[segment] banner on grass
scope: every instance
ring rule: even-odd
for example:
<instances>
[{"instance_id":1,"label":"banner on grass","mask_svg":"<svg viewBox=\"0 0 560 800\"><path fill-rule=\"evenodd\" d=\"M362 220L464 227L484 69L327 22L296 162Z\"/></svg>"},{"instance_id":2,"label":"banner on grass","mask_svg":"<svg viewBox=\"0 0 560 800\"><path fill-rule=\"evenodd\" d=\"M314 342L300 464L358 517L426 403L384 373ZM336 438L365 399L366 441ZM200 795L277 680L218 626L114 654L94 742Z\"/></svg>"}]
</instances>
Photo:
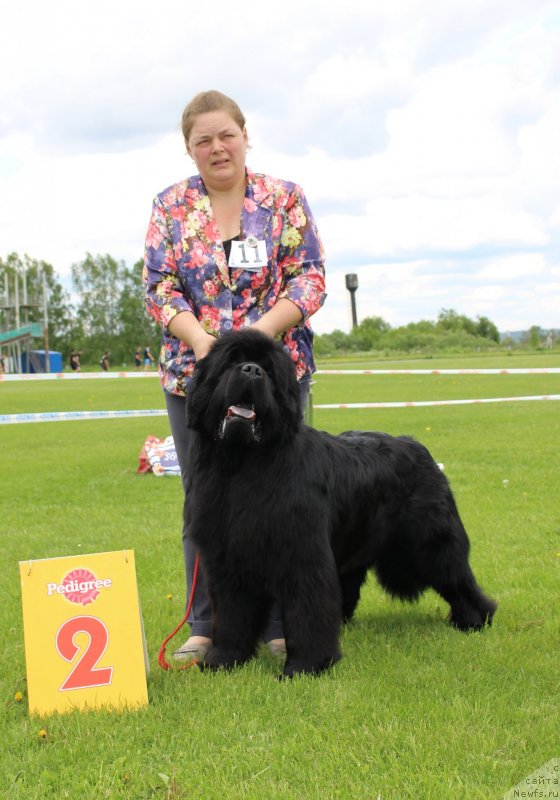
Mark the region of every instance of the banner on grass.
<instances>
[{"instance_id":1,"label":"banner on grass","mask_svg":"<svg viewBox=\"0 0 560 800\"><path fill-rule=\"evenodd\" d=\"M109 707L119 709L140 707L148 704L146 676L148 663L136 578L134 550L93 554L19 562L21 584L29 711L41 715L78 709Z\"/></svg>"}]
</instances>

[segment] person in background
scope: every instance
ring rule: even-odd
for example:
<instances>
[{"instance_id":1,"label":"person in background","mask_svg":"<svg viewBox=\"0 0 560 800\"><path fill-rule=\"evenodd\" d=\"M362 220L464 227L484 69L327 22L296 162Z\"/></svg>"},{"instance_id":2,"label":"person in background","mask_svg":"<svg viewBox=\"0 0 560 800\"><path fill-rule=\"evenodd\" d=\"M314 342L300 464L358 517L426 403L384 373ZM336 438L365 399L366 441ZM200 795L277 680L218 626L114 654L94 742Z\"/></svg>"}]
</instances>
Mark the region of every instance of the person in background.
<instances>
[{"instance_id":1,"label":"person in background","mask_svg":"<svg viewBox=\"0 0 560 800\"><path fill-rule=\"evenodd\" d=\"M100 365L103 371L108 371L110 365L109 362L109 351L104 351L103 355L100 362Z\"/></svg>"},{"instance_id":2,"label":"person in background","mask_svg":"<svg viewBox=\"0 0 560 800\"><path fill-rule=\"evenodd\" d=\"M79 351L71 350L69 361L72 371L81 371L80 359L80 355Z\"/></svg>"},{"instance_id":3,"label":"person in background","mask_svg":"<svg viewBox=\"0 0 560 800\"><path fill-rule=\"evenodd\" d=\"M141 347L137 346L135 350L134 357L134 365L136 370L140 370L140 369L142 365L142 354Z\"/></svg>"},{"instance_id":4,"label":"person in background","mask_svg":"<svg viewBox=\"0 0 560 800\"><path fill-rule=\"evenodd\" d=\"M144 370L146 371L150 370L151 366L155 361L155 359L151 353L149 345L146 345L144 349Z\"/></svg>"},{"instance_id":5,"label":"person in background","mask_svg":"<svg viewBox=\"0 0 560 800\"><path fill-rule=\"evenodd\" d=\"M183 110L182 129L186 149L198 173L165 189L154 200L145 243L144 277L147 310L161 326L162 336L159 371L183 481L186 490L185 460L189 435L186 423L185 397L196 362L206 356L219 336L229 331L251 327L281 341L293 361L299 382L303 414L309 390L310 378L315 369L313 357L313 335L309 319L321 306L325 297L324 253L318 230L302 188L295 183L252 171L245 163L249 142L245 118L236 101L215 90L198 93ZM176 659L203 658L211 645L211 611L203 570L200 570L190 617L190 637L174 654ZM280 609L274 608L262 638L274 654L286 653ZM187 530L183 529L183 545L188 588L191 584L196 554Z\"/></svg>"}]
</instances>

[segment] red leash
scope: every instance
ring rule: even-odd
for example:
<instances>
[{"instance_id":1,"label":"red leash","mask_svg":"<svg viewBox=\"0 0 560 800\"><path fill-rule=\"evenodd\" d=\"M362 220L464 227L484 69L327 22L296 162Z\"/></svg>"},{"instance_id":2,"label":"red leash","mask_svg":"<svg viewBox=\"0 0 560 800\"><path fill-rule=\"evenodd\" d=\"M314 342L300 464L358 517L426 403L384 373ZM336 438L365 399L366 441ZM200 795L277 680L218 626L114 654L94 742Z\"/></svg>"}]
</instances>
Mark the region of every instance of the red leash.
<instances>
[{"instance_id":1,"label":"red leash","mask_svg":"<svg viewBox=\"0 0 560 800\"><path fill-rule=\"evenodd\" d=\"M158 656L158 663L161 668L166 670L173 669L171 665L167 661L165 657L165 652L168 642L173 638L186 622L191 610L194 598L199 568L199 555L197 554L194 566L192 583L189 600L185 614L178 626L165 638L161 645ZM193 659L187 663L176 668L179 670L184 670L198 663L198 659Z\"/></svg>"}]
</instances>

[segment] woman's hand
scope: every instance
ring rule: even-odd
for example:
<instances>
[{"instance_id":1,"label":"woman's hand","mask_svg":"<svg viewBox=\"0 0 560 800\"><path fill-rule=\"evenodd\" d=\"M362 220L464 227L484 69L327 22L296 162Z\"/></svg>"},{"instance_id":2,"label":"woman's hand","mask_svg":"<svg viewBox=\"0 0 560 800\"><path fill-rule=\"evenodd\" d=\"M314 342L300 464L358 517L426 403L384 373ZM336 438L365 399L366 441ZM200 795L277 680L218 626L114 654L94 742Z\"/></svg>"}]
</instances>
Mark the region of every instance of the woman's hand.
<instances>
[{"instance_id":1,"label":"woman's hand","mask_svg":"<svg viewBox=\"0 0 560 800\"><path fill-rule=\"evenodd\" d=\"M297 306L290 300L286 298L280 298L275 305L250 327L259 330L272 338L281 333L283 333L292 327L301 323L303 319L303 315Z\"/></svg>"},{"instance_id":2,"label":"woman's hand","mask_svg":"<svg viewBox=\"0 0 560 800\"><path fill-rule=\"evenodd\" d=\"M192 312L179 312L170 322L168 327L169 332L174 336L184 342L193 349L197 361L205 357L216 342L216 338L205 331Z\"/></svg>"},{"instance_id":3,"label":"woman's hand","mask_svg":"<svg viewBox=\"0 0 560 800\"><path fill-rule=\"evenodd\" d=\"M191 343L190 343L195 355L196 361L198 361L206 356L210 351L216 342L216 338L205 331L201 328L201 333L191 339Z\"/></svg>"}]
</instances>

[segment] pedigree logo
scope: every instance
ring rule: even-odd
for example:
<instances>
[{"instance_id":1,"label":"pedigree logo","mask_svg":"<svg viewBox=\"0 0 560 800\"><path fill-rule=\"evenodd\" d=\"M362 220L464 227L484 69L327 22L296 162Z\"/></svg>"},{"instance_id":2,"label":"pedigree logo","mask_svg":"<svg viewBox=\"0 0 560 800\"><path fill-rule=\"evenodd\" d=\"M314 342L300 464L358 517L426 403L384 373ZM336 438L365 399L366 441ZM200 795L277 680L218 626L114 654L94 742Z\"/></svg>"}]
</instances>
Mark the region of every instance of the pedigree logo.
<instances>
[{"instance_id":1,"label":"pedigree logo","mask_svg":"<svg viewBox=\"0 0 560 800\"><path fill-rule=\"evenodd\" d=\"M47 590L47 596L61 595L70 602L85 606L94 602L99 595L102 589L110 589L113 581L109 578L101 579L97 579L93 573L85 569L75 569L68 573L59 585L55 582L46 584Z\"/></svg>"}]
</instances>

